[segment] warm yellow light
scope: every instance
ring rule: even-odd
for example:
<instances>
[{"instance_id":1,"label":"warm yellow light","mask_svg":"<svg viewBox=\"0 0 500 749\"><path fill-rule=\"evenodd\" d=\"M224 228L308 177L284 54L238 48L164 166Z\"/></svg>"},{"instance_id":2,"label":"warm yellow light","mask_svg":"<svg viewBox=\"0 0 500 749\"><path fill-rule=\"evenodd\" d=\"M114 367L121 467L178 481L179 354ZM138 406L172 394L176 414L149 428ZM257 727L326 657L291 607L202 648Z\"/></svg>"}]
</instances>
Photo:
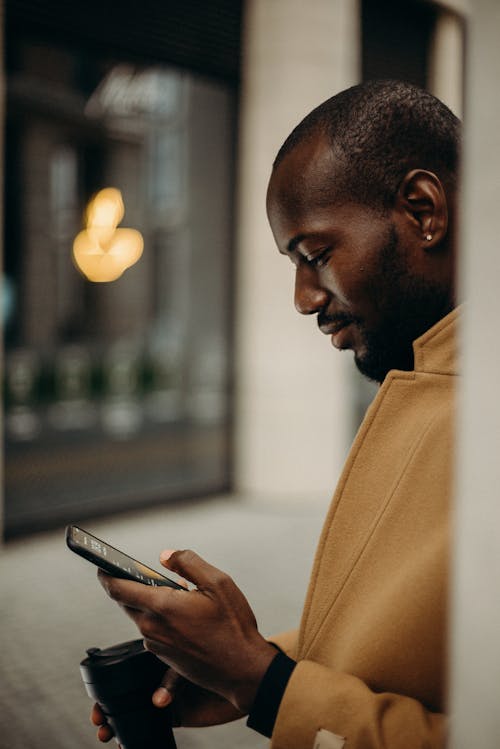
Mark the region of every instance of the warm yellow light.
<instances>
[{"instance_id":1,"label":"warm yellow light","mask_svg":"<svg viewBox=\"0 0 500 749\"><path fill-rule=\"evenodd\" d=\"M98 193L89 203L86 212L86 224L88 233L102 243L108 242L111 238L117 226L122 220L124 216L124 206L121 192L115 188L105 188Z\"/></svg>"},{"instance_id":2,"label":"warm yellow light","mask_svg":"<svg viewBox=\"0 0 500 749\"><path fill-rule=\"evenodd\" d=\"M75 237L73 248L73 257L76 265L88 280L95 282L107 282L115 280L121 276L125 270L138 261L143 251L143 236L134 229L118 229L117 226L123 218L125 210L121 192L115 188L105 188L96 194L88 204L86 212L86 228Z\"/></svg>"}]
</instances>

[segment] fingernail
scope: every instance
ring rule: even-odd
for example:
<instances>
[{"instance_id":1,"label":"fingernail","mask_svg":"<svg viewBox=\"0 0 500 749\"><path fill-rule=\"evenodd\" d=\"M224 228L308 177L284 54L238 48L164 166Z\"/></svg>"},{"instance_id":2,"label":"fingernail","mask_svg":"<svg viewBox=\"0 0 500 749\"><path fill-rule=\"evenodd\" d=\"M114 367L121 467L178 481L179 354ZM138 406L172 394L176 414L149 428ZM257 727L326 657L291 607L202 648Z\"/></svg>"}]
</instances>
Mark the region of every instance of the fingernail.
<instances>
[{"instance_id":1,"label":"fingernail","mask_svg":"<svg viewBox=\"0 0 500 749\"><path fill-rule=\"evenodd\" d=\"M169 704L172 700L172 696L166 688L160 687L155 692L153 696L153 702L156 706L161 707Z\"/></svg>"},{"instance_id":2,"label":"fingernail","mask_svg":"<svg viewBox=\"0 0 500 749\"><path fill-rule=\"evenodd\" d=\"M160 561L168 561L169 558L174 554L175 550L173 549L169 549L162 551L160 554Z\"/></svg>"}]
</instances>

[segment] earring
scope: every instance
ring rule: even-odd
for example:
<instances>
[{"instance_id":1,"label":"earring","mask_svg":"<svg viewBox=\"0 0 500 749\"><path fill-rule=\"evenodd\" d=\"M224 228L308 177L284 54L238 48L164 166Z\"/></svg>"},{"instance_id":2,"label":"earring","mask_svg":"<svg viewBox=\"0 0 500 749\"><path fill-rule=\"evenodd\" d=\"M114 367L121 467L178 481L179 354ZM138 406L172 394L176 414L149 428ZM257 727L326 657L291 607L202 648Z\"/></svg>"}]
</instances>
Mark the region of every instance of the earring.
<instances>
[{"instance_id":1,"label":"earring","mask_svg":"<svg viewBox=\"0 0 500 749\"><path fill-rule=\"evenodd\" d=\"M429 234L426 234L425 238L427 241L431 241L433 237L432 238L432 234L428 233Z\"/></svg>"}]
</instances>

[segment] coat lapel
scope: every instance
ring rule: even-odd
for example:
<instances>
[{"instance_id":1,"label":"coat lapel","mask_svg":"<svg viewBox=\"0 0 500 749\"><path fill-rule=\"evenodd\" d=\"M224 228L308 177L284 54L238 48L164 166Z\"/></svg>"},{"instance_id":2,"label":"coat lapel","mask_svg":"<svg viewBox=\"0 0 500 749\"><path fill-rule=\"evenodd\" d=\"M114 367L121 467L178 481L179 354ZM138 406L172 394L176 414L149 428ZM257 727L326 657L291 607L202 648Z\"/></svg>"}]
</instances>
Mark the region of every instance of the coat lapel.
<instances>
[{"instance_id":1,"label":"coat lapel","mask_svg":"<svg viewBox=\"0 0 500 749\"><path fill-rule=\"evenodd\" d=\"M306 657L325 619L334 608L373 533L382 522L400 481L434 418L435 405L439 400L439 385L434 378L425 376L423 364L432 362L431 372L435 374L455 374L454 347L455 310L414 343L416 372L390 372L368 410L351 450L326 519L316 556L303 616L299 640L299 658ZM404 409L404 421L400 414Z\"/></svg>"}]
</instances>

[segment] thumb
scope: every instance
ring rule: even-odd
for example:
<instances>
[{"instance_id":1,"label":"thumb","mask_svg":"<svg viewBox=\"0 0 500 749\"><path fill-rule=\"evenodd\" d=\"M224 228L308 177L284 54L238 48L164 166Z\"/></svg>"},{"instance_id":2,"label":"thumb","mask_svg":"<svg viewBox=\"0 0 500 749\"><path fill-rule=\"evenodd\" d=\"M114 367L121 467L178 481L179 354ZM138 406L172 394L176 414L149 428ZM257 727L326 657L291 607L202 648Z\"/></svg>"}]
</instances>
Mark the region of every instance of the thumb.
<instances>
[{"instance_id":1,"label":"thumb","mask_svg":"<svg viewBox=\"0 0 500 749\"><path fill-rule=\"evenodd\" d=\"M166 549L160 553L160 563L168 569L173 570L173 569L169 564L169 560L171 555L175 553L175 550L170 550ZM188 583L185 579L179 578L176 582L186 589L189 589Z\"/></svg>"},{"instance_id":2,"label":"thumb","mask_svg":"<svg viewBox=\"0 0 500 749\"><path fill-rule=\"evenodd\" d=\"M175 552L177 550L171 549L164 549L160 554L160 561L162 565L168 568L169 568L168 562L170 558Z\"/></svg>"},{"instance_id":3,"label":"thumb","mask_svg":"<svg viewBox=\"0 0 500 749\"><path fill-rule=\"evenodd\" d=\"M211 565L194 552L190 550L180 550L174 551L166 550L160 554L160 560L163 565L196 585L199 589L211 589L220 584L223 578L229 577L215 567Z\"/></svg>"},{"instance_id":4,"label":"thumb","mask_svg":"<svg viewBox=\"0 0 500 749\"><path fill-rule=\"evenodd\" d=\"M152 701L155 706L159 708L164 708L171 704L175 696L178 683L181 678L178 673L169 668L168 668L163 676L159 685L152 696Z\"/></svg>"}]
</instances>

